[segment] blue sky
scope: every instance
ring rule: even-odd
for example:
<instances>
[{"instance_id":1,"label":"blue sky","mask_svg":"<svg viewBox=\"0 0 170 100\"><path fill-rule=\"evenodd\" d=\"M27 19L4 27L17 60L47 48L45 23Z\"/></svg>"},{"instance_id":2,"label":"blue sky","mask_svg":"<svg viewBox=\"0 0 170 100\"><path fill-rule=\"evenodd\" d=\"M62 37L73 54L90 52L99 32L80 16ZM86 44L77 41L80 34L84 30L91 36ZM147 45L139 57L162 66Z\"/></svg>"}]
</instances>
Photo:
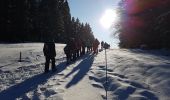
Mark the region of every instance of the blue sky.
<instances>
[{"instance_id":1,"label":"blue sky","mask_svg":"<svg viewBox=\"0 0 170 100\"><path fill-rule=\"evenodd\" d=\"M106 29L100 24L100 20L102 16L107 9L115 9L117 6L117 2L118 4L119 0L68 0L70 8L70 11L72 16L77 18L77 17L79 18L81 22L88 22L91 26L94 34L96 38L98 38L101 42L102 40L107 42L110 43L113 48L117 46L117 40L112 37L111 36L111 32L112 34L113 30Z\"/></svg>"}]
</instances>

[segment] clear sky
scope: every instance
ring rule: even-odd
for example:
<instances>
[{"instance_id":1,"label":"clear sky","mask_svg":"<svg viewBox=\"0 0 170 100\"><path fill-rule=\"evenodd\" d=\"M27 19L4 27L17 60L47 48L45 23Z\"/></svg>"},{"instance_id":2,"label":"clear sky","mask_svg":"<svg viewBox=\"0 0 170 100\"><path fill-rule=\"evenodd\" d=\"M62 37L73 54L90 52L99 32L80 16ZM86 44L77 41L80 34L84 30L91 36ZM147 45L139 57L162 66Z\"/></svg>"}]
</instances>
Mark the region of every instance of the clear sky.
<instances>
[{"instance_id":1,"label":"clear sky","mask_svg":"<svg viewBox=\"0 0 170 100\"><path fill-rule=\"evenodd\" d=\"M100 21L101 17L103 16L107 9L116 9L118 4L119 0L68 0L70 8L71 15L74 17L79 18L81 22L86 22L90 24L91 26L95 37L102 41L102 40L110 44L112 48L117 47L117 43L118 43L117 39L110 35L113 33L113 30L104 28L101 24Z\"/></svg>"}]
</instances>

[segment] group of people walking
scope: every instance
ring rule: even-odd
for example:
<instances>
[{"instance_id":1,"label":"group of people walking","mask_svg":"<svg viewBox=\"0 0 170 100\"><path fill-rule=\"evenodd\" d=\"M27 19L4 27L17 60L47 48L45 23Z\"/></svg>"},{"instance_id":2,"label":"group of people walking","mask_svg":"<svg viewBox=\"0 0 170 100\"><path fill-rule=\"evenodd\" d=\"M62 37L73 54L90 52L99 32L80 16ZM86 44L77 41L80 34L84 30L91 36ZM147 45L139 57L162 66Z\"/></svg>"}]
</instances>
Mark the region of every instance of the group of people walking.
<instances>
[{"instance_id":1,"label":"group of people walking","mask_svg":"<svg viewBox=\"0 0 170 100\"><path fill-rule=\"evenodd\" d=\"M71 61L72 62L76 61L77 58L87 53L93 52L93 54L97 54L98 52L98 47L100 43L98 40L99 39L96 39L92 42L88 41L90 40L85 41L79 40L81 39L70 38L67 42L65 47L64 48L64 52L66 55L67 63L68 65ZM43 51L45 58L46 62L45 63L45 73L49 71L49 67L50 61L52 62L51 67L52 67L52 71L55 71L56 70L55 65L55 60L56 54L55 45L54 41L49 41L51 42L45 42L44 44Z\"/></svg>"},{"instance_id":2,"label":"group of people walking","mask_svg":"<svg viewBox=\"0 0 170 100\"><path fill-rule=\"evenodd\" d=\"M92 52L97 53L99 52L97 52L98 50L98 46L100 43L96 38L95 41L91 42L88 40L86 42L84 41L79 40L81 39L70 38L67 43L65 47L64 46L64 51L66 55L67 60L67 64L70 64L68 63L76 61L77 58L85 54L86 53L94 51Z\"/></svg>"},{"instance_id":3,"label":"group of people walking","mask_svg":"<svg viewBox=\"0 0 170 100\"><path fill-rule=\"evenodd\" d=\"M103 41L101 43L101 50L106 49L110 49L110 44L107 43Z\"/></svg>"}]
</instances>

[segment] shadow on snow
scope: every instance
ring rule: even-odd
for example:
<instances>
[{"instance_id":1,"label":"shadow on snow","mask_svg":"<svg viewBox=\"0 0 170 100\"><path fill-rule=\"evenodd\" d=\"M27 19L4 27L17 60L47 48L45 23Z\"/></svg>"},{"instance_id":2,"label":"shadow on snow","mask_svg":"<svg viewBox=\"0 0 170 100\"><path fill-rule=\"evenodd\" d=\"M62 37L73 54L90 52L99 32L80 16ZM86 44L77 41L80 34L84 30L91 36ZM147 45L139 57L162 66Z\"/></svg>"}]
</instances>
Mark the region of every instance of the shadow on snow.
<instances>
[{"instance_id":1,"label":"shadow on snow","mask_svg":"<svg viewBox=\"0 0 170 100\"><path fill-rule=\"evenodd\" d=\"M85 59L84 57L84 60L81 62L80 62L79 66L78 64L75 68L74 67L72 71L65 76L65 78L69 77L70 75L75 73L76 71L77 73L69 83L64 87L69 88L72 86L76 84L81 80L82 80L85 75L87 74L90 69L92 65L94 60L94 56L92 55L87 55Z\"/></svg>"},{"instance_id":2,"label":"shadow on snow","mask_svg":"<svg viewBox=\"0 0 170 100\"><path fill-rule=\"evenodd\" d=\"M43 84L43 83L47 82L48 79L53 76L60 72L62 72L67 66L66 67L66 62L64 62L60 63L60 64L56 66L57 70L56 72L52 72L40 74L34 76L26 80L25 80L22 82L13 86L12 86L1 92L0 93L0 98L6 100L14 100L14 99L19 97L30 91L31 91L37 88L39 84Z\"/></svg>"},{"instance_id":3,"label":"shadow on snow","mask_svg":"<svg viewBox=\"0 0 170 100\"><path fill-rule=\"evenodd\" d=\"M43 73L44 74L39 74L34 76L30 78L25 80L22 82L10 87L5 90L4 89L1 93L0 91L0 98L2 99L9 100L13 100L17 98L18 98L26 93L28 93L28 92L33 90L37 88L39 84L43 84L43 83L47 82L48 79L53 76L63 71L67 68L66 62L64 62L66 61L62 62L56 66L57 70L56 72L50 72L45 74ZM84 59L81 63L70 72L66 77L67 77L72 74L76 71L79 70L79 71L74 77L66 86L68 88L77 83L84 77L89 70L93 62L94 58L92 55L86 55L80 59Z\"/></svg>"}]
</instances>

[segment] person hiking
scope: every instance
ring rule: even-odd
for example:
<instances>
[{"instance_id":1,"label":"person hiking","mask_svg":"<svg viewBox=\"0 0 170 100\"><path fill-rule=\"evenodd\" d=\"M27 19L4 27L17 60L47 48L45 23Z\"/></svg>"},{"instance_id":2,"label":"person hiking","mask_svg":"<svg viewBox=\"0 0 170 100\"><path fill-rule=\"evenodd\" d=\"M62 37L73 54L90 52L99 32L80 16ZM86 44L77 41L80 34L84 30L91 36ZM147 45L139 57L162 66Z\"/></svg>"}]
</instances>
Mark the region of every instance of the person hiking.
<instances>
[{"instance_id":1,"label":"person hiking","mask_svg":"<svg viewBox=\"0 0 170 100\"><path fill-rule=\"evenodd\" d=\"M87 52L88 54L90 51L91 44L89 38L86 42Z\"/></svg>"},{"instance_id":2,"label":"person hiking","mask_svg":"<svg viewBox=\"0 0 170 100\"><path fill-rule=\"evenodd\" d=\"M56 70L55 65L55 55L56 57L55 43L53 42L47 42L45 43L44 44L43 51L45 58L46 62L45 63L45 73L49 71L49 67L50 61L52 61L51 68L52 66L52 71L55 71Z\"/></svg>"},{"instance_id":3,"label":"person hiking","mask_svg":"<svg viewBox=\"0 0 170 100\"><path fill-rule=\"evenodd\" d=\"M102 40L101 45L101 50L103 50L104 46L104 42Z\"/></svg>"},{"instance_id":4,"label":"person hiking","mask_svg":"<svg viewBox=\"0 0 170 100\"><path fill-rule=\"evenodd\" d=\"M93 43L93 53L96 54L98 53L98 46L100 43L97 38L96 38Z\"/></svg>"},{"instance_id":5,"label":"person hiking","mask_svg":"<svg viewBox=\"0 0 170 100\"><path fill-rule=\"evenodd\" d=\"M86 46L85 41L82 40L82 45L81 56L85 55L85 48Z\"/></svg>"},{"instance_id":6,"label":"person hiking","mask_svg":"<svg viewBox=\"0 0 170 100\"><path fill-rule=\"evenodd\" d=\"M67 63L69 63L71 61L75 61L76 59L76 52L77 48L76 50L77 46L76 42L74 38L69 38L65 47L64 46L64 51L66 55L67 59Z\"/></svg>"},{"instance_id":7,"label":"person hiking","mask_svg":"<svg viewBox=\"0 0 170 100\"><path fill-rule=\"evenodd\" d=\"M71 48L70 49L72 54L72 58L71 61L76 61L77 57L76 55L77 53L76 54L77 50L76 52L77 48L77 43L75 39L76 38L71 38L70 44L71 46L70 45Z\"/></svg>"},{"instance_id":8,"label":"person hiking","mask_svg":"<svg viewBox=\"0 0 170 100\"><path fill-rule=\"evenodd\" d=\"M82 44L81 40L78 38L77 39L77 52L76 50L77 55L76 53L77 57L80 57L81 50Z\"/></svg>"},{"instance_id":9,"label":"person hiking","mask_svg":"<svg viewBox=\"0 0 170 100\"><path fill-rule=\"evenodd\" d=\"M71 60L71 52L70 48L71 48L69 44L65 44L67 45L64 47L64 52L66 55L67 64L69 64Z\"/></svg>"},{"instance_id":10,"label":"person hiking","mask_svg":"<svg viewBox=\"0 0 170 100\"><path fill-rule=\"evenodd\" d=\"M67 64L68 64L72 61L73 61L74 48L73 39L74 38L69 38L65 47L64 48L64 52L66 55Z\"/></svg>"}]
</instances>

